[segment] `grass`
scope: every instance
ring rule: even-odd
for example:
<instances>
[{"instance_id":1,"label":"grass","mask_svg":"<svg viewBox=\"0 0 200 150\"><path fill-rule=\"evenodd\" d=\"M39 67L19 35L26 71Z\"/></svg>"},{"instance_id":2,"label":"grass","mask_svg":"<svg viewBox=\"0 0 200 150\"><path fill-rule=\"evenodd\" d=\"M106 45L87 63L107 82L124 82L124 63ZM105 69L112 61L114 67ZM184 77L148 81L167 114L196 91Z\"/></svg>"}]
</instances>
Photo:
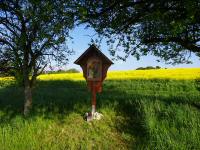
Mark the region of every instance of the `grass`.
<instances>
[{"instance_id":1,"label":"grass","mask_svg":"<svg viewBox=\"0 0 200 150\"><path fill-rule=\"evenodd\" d=\"M59 79L56 75L47 80L40 79L34 90L33 110L29 118L24 119L22 115L23 105L23 89L16 87L12 79L0 80L0 150L25 150L29 149L36 150L78 149L170 149L198 149L200 145L200 81L195 73L196 79L191 77L176 79L165 78L159 79L159 77L146 79L142 78L126 79L127 72L115 72L113 76L121 76L119 80L109 77L104 83L102 93L97 95L97 110L104 115L102 120L87 123L83 118L84 113L90 111L91 104L90 99L91 93L88 92L86 84L84 80L75 80ZM173 72L177 75L177 69ZM147 73L143 70L143 74ZM130 71L128 76L131 76ZM154 76L152 71L151 76ZM122 77L122 74L126 74Z\"/></svg>"}]
</instances>

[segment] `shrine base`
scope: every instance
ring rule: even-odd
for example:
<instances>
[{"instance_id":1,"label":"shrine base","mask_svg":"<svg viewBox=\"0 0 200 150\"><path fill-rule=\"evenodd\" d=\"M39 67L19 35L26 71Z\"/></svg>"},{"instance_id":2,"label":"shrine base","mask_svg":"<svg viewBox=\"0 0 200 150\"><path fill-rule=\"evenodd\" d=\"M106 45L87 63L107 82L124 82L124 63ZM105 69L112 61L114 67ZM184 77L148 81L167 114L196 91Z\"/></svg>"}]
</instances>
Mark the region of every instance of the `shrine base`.
<instances>
[{"instance_id":1,"label":"shrine base","mask_svg":"<svg viewBox=\"0 0 200 150\"><path fill-rule=\"evenodd\" d=\"M100 113L96 112L93 113L86 113L85 116L86 121L99 120L104 116Z\"/></svg>"}]
</instances>

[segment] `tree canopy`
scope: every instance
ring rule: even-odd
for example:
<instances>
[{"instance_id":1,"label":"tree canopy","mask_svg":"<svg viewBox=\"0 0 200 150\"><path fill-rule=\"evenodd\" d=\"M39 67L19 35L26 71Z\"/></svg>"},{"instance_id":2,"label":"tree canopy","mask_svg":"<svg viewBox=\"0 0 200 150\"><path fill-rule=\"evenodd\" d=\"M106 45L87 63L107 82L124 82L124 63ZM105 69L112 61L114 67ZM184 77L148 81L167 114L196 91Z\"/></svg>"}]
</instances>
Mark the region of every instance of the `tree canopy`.
<instances>
[{"instance_id":1,"label":"tree canopy","mask_svg":"<svg viewBox=\"0 0 200 150\"><path fill-rule=\"evenodd\" d=\"M73 28L75 19L74 15L74 11L71 6L71 2L67 0L49 0L45 1L35 0L0 0L0 59L1 67L0 71L8 71L12 69L16 78L21 79L22 84L25 88L25 113L27 113L28 109L32 102L32 95L31 90L37 77L49 63L53 60L62 63L66 62L67 56L71 52L65 46L65 42L69 35L69 30Z\"/></svg>"},{"instance_id":2,"label":"tree canopy","mask_svg":"<svg viewBox=\"0 0 200 150\"><path fill-rule=\"evenodd\" d=\"M189 62L188 57L192 52L199 56L200 50L200 1L198 0L135 0L118 1L114 0L108 1L83 1L79 3L79 7L81 14L81 18L82 22L87 23L97 31L102 36L107 37L107 41L110 46L111 55L116 55L118 58L125 59L130 55L134 56L138 59L142 55L152 54L161 58L167 62L172 63L185 63ZM123 52L124 56L123 57L121 52L123 48Z\"/></svg>"}]
</instances>

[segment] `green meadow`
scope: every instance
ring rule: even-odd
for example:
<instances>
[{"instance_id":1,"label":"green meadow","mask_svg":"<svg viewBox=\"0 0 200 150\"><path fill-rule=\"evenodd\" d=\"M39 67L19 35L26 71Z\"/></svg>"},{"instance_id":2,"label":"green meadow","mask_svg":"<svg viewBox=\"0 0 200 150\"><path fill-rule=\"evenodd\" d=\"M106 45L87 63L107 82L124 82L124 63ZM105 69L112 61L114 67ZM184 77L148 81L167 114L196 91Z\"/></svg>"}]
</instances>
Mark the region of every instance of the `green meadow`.
<instances>
[{"instance_id":1,"label":"green meadow","mask_svg":"<svg viewBox=\"0 0 200 150\"><path fill-rule=\"evenodd\" d=\"M192 149L200 149L200 80L182 80L160 79L134 79L130 80L105 80L103 87L103 92L97 95L97 111L103 113L103 119L90 122L84 121L84 114L91 110L91 93L87 90L86 81L57 80L38 81L33 93L33 110L28 118L23 118L23 89L16 86L14 81L0 81L0 150L66 150L71 149L96 150L141 149L181 149L185 150Z\"/></svg>"}]
</instances>

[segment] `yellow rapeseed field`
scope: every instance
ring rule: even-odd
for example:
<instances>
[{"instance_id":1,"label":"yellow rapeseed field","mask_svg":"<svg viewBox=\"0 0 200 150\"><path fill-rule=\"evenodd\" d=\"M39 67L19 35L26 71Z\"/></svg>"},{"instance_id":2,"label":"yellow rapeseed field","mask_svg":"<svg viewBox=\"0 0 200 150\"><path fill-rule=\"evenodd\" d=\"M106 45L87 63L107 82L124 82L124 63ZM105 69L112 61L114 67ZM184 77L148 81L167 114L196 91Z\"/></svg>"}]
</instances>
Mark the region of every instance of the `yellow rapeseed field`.
<instances>
[{"instance_id":1,"label":"yellow rapeseed field","mask_svg":"<svg viewBox=\"0 0 200 150\"><path fill-rule=\"evenodd\" d=\"M112 71L108 72L107 79L110 80L115 80L134 79L171 79L182 80L195 79L200 78L200 68L180 68L176 69L166 69L148 70L138 70L120 71ZM49 74L41 75L37 78L40 80L84 80L83 75L82 73L64 73L60 74Z\"/></svg>"},{"instance_id":2,"label":"yellow rapeseed field","mask_svg":"<svg viewBox=\"0 0 200 150\"><path fill-rule=\"evenodd\" d=\"M178 68L174 69L166 69L148 70L138 70L120 71L112 71L108 72L107 78L105 79L110 80L115 80L134 79L166 79L185 80L200 79L200 68ZM39 76L38 79L41 80L84 80L83 75L82 73L62 73L58 74L44 74ZM15 79L12 77L3 77L5 78L0 78L0 81L4 80L5 81L9 81Z\"/></svg>"},{"instance_id":3,"label":"yellow rapeseed field","mask_svg":"<svg viewBox=\"0 0 200 150\"><path fill-rule=\"evenodd\" d=\"M4 82L14 80L14 77L0 77L0 81L6 81Z\"/></svg>"}]
</instances>

